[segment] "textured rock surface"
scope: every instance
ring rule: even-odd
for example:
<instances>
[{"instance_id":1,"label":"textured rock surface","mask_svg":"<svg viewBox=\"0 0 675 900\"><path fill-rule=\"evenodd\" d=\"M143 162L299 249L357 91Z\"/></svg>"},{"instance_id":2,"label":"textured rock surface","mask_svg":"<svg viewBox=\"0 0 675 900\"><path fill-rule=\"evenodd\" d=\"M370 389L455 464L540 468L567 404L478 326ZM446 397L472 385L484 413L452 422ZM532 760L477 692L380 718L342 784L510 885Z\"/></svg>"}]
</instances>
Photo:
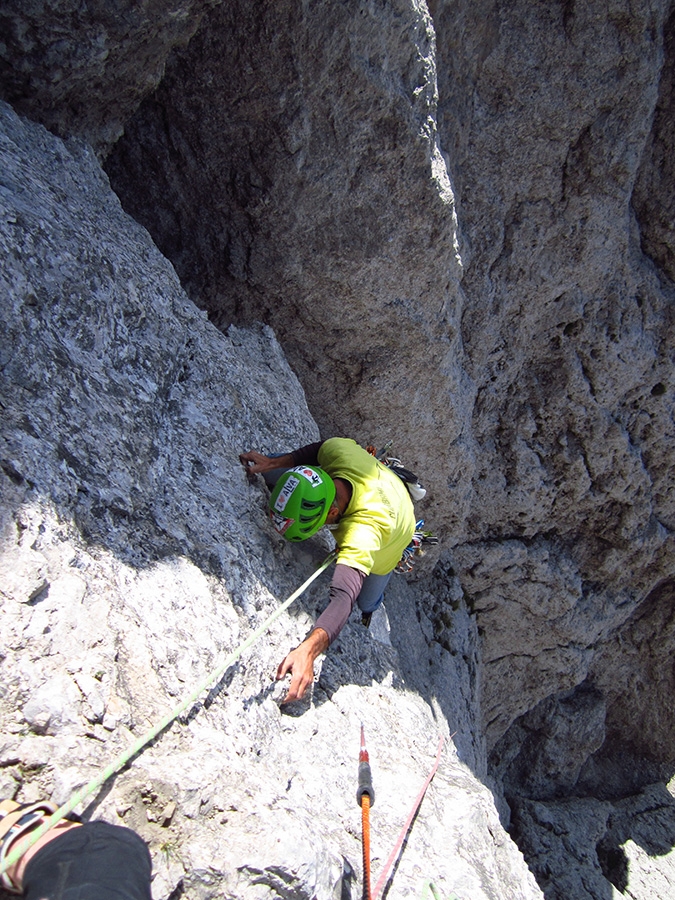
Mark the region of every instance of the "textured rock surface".
<instances>
[{"instance_id":1,"label":"textured rock surface","mask_svg":"<svg viewBox=\"0 0 675 900\"><path fill-rule=\"evenodd\" d=\"M640 235L631 204L636 175L649 169L647 152L660 79L669 77L664 57L664 27L670 4L653 4L631 12L622 4L499 5L488 3L461 7L436 3L440 139L450 156L463 242L465 310L462 322L466 367L477 387L472 429L479 448L469 524L472 546L460 548L456 566L478 609L486 655L486 725L492 743L515 716L552 692L580 683L589 671L596 643L617 632L623 620L673 568L672 468L673 390L671 353L673 292L640 252ZM666 196L654 191L653 204Z\"/></svg>"},{"instance_id":2,"label":"textured rock surface","mask_svg":"<svg viewBox=\"0 0 675 900\"><path fill-rule=\"evenodd\" d=\"M82 3L77 0L6 0L0 10L0 96L18 110L63 135L77 135L87 140L101 153L105 153L121 134L126 120L135 110L142 99L156 87L162 76L166 59L172 48L187 42L197 29L203 14L219 0L150 0L141 4L127 0L111 3L101 1Z\"/></svg>"},{"instance_id":3,"label":"textured rock surface","mask_svg":"<svg viewBox=\"0 0 675 900\"><path fill-rule=\"evenodd\" d=\"M379 443L392 436L405 462L423 472L431 489L426 520L445 534L436 570L410 585L423 629L396 648L408 684L462 723L456 740L463 760L484 775L483 740L491 750L489 770L503 784L518 839L544 889L607 899L630 856L627 891L663 898L670 831L660 805L640 807L642 794L666 785L673 771L672 640L674 419L673 388L673 122L674 14L670 0L542 4L478 1L295 3L214 5L187 46L170 55L160 87L140 105L106 164L118 194L174 265L189 295L229 337L258 318L274 327L323 433L344 432ZM87 457L79 474L73 438L58 458L75 483L93 470L102 486L71 503L88 540L128 517L148 545L167 555L190 543L190 559L237 595L229 551L201 508L180 515L188 480L166 486L168 515L153 493L174 470L187 479L186 457L204 467L216 449L208 439L200 452L169 451L162 426L159 464L136 434L126 464L137 454L143 475ZM124 101L112 67L87 85L90 106L76 110L27 87L31 116L104 145L107 122L113 135L160 71L140 55L133 90ZM17 543L6 571L29 573L7 589L28 610L49 580L49 567ZM73 714L47 687L35 703L35 721ZM164 9L146 17L143 34L163 61L174 38L153 40ZM9 43L4 81L29 67L21 42ZM632 841L632 803L659 841ZM253 418L246 432L269 442L279 423L273 416L268 432ZM94 684L82 677L89 716L100 708ZM157 419L171 422L174 408L159 392ZM67 413L82 428L81 393ZM477 660L469 636L475 621L481 642ZM121 58L133 45L133 37L115 49ZM399 619L391 636L411 630ZM8 478L24 477L9 460ZM283 577L270 561L268 580ZM118 329L122 348L133 331ZM195 466L189 484L206 476Z\"/></svg>"},{"instance_id":4,"label":"textured rock surface","mask_svg":"<svg viewBox=\"0 0 675 900\"><path fill-rule=\"evenodd\" d=\"M306 576L329 548L328 537L299 548L282 543L267 524L264 487L248 483L236 456L242 447L301 443L317 436L300 388L269 328L216 330L184 295L173 270L140 227L126 216L87 146L63 142L2 107L0 149L4 183L0 235L3 257L2 405L2 602L0 793L30 800L46 794L61 804L193 690ZM85 813L135 827L150 843L155 865L154 897L330 898L360 894L360 813L354 799L360 722L365 722L378 799L372 815L374 875L378 875L434 759L438 735L454 730L396 872L395 892L416 897L430 878L443 896L540 898L541 892L499 819L492 795L475 774L485 773L485 750L476 725L476 634L466 610L457 609L452 647L433 642L424 592L399 579L387 599L400 654L387 637L386 616L377 640L354 619L324 659L310 700L285 711L277 704L284 690L272 680L278 662L306 631L325 598L326 575L174 726L90 800Z\"/></svg>"},{"instance_id":5,"label":"textured rock surface","mask_svg":"<svg viewBox=\"0 0 675 900\"><path fill-rule=\"evenodd\" d=\"M633 199L633 206L639 221L643 249L663 270L672 281L675 277L675 257L672 232L675 219L675 165L672 152L675 145L675 86L674 82L675 66L675 11L671 11L664 33L664 63L659 83L659 94L652 127L641 161Z\"/></svg>"},{"instance_id":6,"label":"textured rock surface","mask_svg":"<svg viewBox=\"0 0 675 900\"><path fill-rule=\"evenodd\" d=\"M472 464L464 435L473 392L460 366L457 238L453 194L436 136L436 80L433 26L425 5L409 0L385 4L227 3L215 9L186 50L173 56L161 86L126 127L125 134L105 166L128 211L149 228L160 248L173 262L190 296L220 325L261 319L273 326L307 392L309 403L324 433L347 433L364 428L379 447L391 436L413 469L442 447L426 477L436 497L450 480L459 484L457 508L443 504L444 517L458 527L462 519L462 493Z\"/></svg>"},{"instance_id":7,"label":"textured rock surface","mask_svg":"<svg viewBox=\"0 0 675 900\"><path fill-rule=\"evenodd\" d=\"M514 831L547 898L557 900L572 897L612 898L621 896L637 900L659 900L672 895L675 882L675 804L672 785L655 784L613 806L598 800L574 798L547 803L523 799L514 803ZM563 858L555 851L559 843L564 843L567 852Z\"/></svg>"},{"instance_id":8,"label":"textured rock surface","mask_svg":"<svg viewBox=\"0 0 675 900\"><path fill-rule=\"evenodd\" d=\"M141 107L106 165L123 200L173 261L188 289L219 323L259 316L273 324L303 382L322 428L346 432L365 420L376 440L394 422L404 447L411 446L433 489L429 515L458 547L451 559L478 615L485 648L484 723L493 744L516 718L553 693L579 685L588 675L597 643L609 638L673 567L672 515L672 291L641 251L640 227L654 217L633 214L635 179L660 170L647 148L669 137L654 109L667 106L670 58L668 2L632 12L621 6L561 7L431 4L432 20L422 6L400 3L384 11L357 3L306 12L283 5L217 9L187 48L173 57L159 91ZM455 230L453 195L433 178L438 136L457 195L460 231ZM463 293L444 273L455 271L458 239L464 263ZM403 285L416 302L400 304ZM362 218L371 209L377 224Z\"/></svg>"}]
</instances>

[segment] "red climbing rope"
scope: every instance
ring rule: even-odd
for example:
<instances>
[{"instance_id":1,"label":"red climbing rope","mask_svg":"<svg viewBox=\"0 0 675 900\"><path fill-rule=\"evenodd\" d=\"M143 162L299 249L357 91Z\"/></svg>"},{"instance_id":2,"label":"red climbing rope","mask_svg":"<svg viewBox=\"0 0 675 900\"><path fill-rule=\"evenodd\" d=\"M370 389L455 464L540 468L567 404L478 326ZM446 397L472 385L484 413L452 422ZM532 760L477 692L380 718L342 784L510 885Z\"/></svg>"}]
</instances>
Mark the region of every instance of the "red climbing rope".
<instances>
[{"instance_id":1,"label":"red climbing rope","mask_svg":"<svg viewBox=\"0 0 675 900\"><path fill-rule=\"evenodd\" d=\"M443 736L440 736L436 759L434 765L425 782L406 821L400 833L394 849L387 860L373 892L372 896L372 900L376 900L380 892L385 884L390 870L395 860L417 812L428 787L436 772L439 764L444 742Z\"/></svg>"}]
</instances>

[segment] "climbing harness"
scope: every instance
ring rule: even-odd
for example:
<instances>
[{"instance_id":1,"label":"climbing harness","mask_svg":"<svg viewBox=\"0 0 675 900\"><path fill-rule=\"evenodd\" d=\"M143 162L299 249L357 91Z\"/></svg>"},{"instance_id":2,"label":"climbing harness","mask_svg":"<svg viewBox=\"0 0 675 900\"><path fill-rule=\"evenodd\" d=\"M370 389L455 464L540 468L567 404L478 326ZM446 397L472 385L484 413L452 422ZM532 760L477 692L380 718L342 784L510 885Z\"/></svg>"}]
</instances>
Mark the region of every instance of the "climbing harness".
<instances>
[{"instance_id":1,"label":"climbing harness","mask_svg":"<svg viewBox=\"0 0 675 900\"><path fill-rule=\"evenodd\" d=\"M0 863L8 854L9 848L22 836L28 834L43 820L44 816L53 814L56 810L56 806L48 801L40 801L33 803L19 803L10 799L0 800ZM9 876L8 871L3 871L0 880L0 884L4 890L13 893L21 893L19 887ZM71 815L67 817L69 827L79 822L79 817ZM66 824L65 820L59 824Z\"/></svg>"},{"instance_id":2,"label":"climbing harness","mask_svg":"<svg viewBox=\"0 0 675 900\"><path fill-rule=\"evenodd\" d=\"M372 892L370 884L370 834L369 811L374 802L374 795L368 753L365 746L364 729L362 724L361 729L361 746L359 757L357 800L362 810L363 880L363 900L376 900L387 881L392 866L396 859L418 811L427 789L438 768L445 739L440 736L434 764L426 780L400 833L393 849ZM435 890L429 881L428 884Z\"/></svg>"},{"instance_id":3,"label":"climbing harness","mask_svg":"<svg viewBox=\"0 0 675 900\"><path fill-rule=\"evenodd\" d=\"M404 549L402 557L396 566L395 571L400 574L405 574L410 572L413 568L416 556L423 555L422 545L425 544L433 545L438 544L438 538L433 536L432 532L423 529L425 520L421 519L416 522L415 531L409 545Z\"/></svg>"},{"instance_id":4,"label":"climbing harness","mask_svg":"<svg viewBox=\"0 0 675 900\"><path fill-rule=\"evenodd\" d=\"M426 490L421 484L417 475L405 467L400 459L388 455L394 441L388 440L379 452L374 445L370 444L366 446L366 450L372 455L389 468L405 483L411 496L414 501L418 501L424 498L426 494Z\"/></svg>"},{"instance_id":5,"label":"climbing harness","mask_svg":"<svg viewBox=\"0 0 675 900\"><path fill-rule=\"evenodd\" d=\"M373 444L367 445L366 450L377 459L389 468L403 480L413 500L421 500L427 492L421 485L417 475L404 467L400 459L389 455L393 443L390 439L379 452ZM417 556L422 556L424 552L422 548L422 544L433 545L438 544L439 539L429 530L424 530L424 519L416 521L415 531L409 544L404 550L403 554L394 571L400 574L406 574L412 571Z\"/></svg>"},{"instance_id":6,"label":"climbing harness","mask_svg":"<svg viewBox=\"0 0 675 900\"><path fill-rule=\"evenodd\" d=\"M222 664L203 680L199 686L175 708L85 786L59 808L40 826L33 831L8 854L6 858L0 861L0 875L4 874L16 861L48 831L73 811L75 807L96 791L113 775L129 762L148 744L175 720L186 709L197 700L200 694L221 677L230 666L253 644L337 557L337 551L332 551L315 571L294 593L289 596L275 612L234 651L225 660Z\"/></svg>"},{"instance_id":7,"label":"climbing harness","mask_svg":"<svg viewBox=\"0 0 675 900\"><path fill-rule=\"evenodd\" d=\"M359 755L357 801L362 811L362 844L363 866L363 900L371 900L370 879L370 828L369 815L370 809L374 804L375 797L373 787L368 753L365 743L364 727L362 723L361 728L361 742Z\"/></svg>"}]
</instances>

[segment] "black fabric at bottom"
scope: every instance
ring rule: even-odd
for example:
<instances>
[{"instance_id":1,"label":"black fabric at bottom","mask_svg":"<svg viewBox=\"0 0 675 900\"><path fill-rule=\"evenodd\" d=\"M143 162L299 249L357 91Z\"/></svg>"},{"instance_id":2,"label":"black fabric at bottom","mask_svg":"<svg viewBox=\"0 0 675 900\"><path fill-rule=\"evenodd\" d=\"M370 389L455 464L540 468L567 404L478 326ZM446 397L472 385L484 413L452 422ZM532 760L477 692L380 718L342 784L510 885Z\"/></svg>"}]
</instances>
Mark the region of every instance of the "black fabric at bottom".
<instances>
[{"instance_id":1,"label":"black fabric at bottom","mask_svg":"<svg viewBox=\"0 0 675 900\"><path fill-rule=\"evenodd\" d=\"M27 865L23 880L25 900L151 900L151 858L145 842L133 830L101 821L94 821L69 830L40 849Z\"/></svg>"}]
</instances>

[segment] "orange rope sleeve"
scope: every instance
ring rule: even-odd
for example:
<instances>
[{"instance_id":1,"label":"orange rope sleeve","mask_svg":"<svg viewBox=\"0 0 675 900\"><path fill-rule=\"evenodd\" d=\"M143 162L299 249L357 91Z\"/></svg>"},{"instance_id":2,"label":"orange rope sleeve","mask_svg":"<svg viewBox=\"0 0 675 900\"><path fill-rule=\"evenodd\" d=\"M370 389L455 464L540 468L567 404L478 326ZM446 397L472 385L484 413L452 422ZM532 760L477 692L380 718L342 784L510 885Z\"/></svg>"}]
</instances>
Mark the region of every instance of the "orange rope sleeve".
<instances>
[{"instance_id":1,"label":"orange rope sleeve","mask_svg":"<svg viewBox=\"0 0 675 900\"><path fill-rule=\"evenodd\" d=\"M370 798L368 794L364 793L361 799L362 821L362 837L363 859L363 900L370 900L371 896L370 849L370 825L369 820L370 802Z\"/></svg>"}]
</instances>

